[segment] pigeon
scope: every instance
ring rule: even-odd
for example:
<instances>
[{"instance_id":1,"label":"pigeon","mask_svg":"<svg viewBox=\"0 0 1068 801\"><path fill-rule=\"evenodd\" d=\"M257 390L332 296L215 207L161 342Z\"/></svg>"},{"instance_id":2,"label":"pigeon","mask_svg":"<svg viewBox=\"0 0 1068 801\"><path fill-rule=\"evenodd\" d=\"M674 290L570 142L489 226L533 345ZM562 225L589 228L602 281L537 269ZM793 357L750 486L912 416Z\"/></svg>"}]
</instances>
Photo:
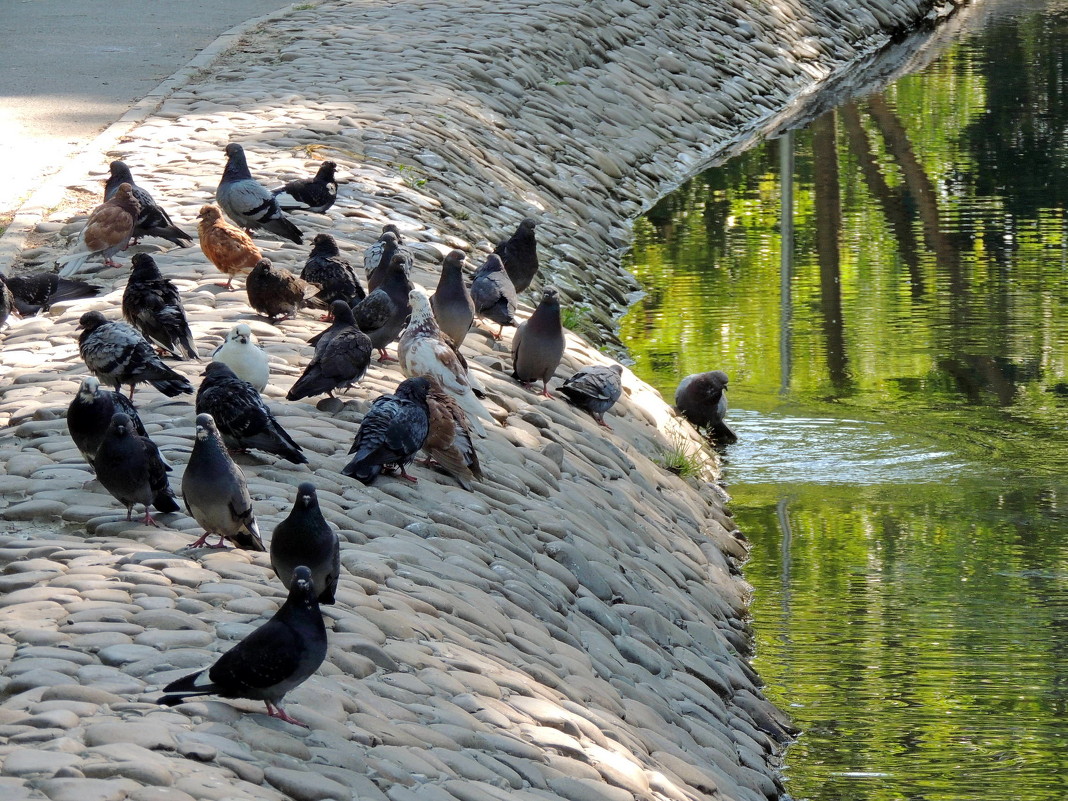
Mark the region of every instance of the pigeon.
<instances>
[{"instance_id":1,"label":"pigeon","mask_svg":"<svg viewBox=\"0 0 1068 801\"><path fill-rule=\"evenodd\" d=\"M132 508L137 502L145 505L145 515L142 522L147 525L157 525L148 508L153 505L159 513L177 512L179 508L167 478L169 468L152 439L138 433L130 415L118 410L112 417L96 452L94 463L97 478L109 493L127 507L127 520L132 520Z\"/></svg>"},{"instance_id":2,"label":"pigeon","mask_svg":"<svg viewBox=\"0 0 1068 801\"><path fill-rule=\"evenodd\" d=\"M216 201L227 216L248 233L257 228L262 228L279 237L300 244L304 243L301 232L282 212L277 198L251 176L242 146L236 143L226 145L227 162L220 182L216 191Z\"/></svg>"},{"instance_id":3,"label":"pigeon","mask_svg":"<svg viewBox=\"0 0 1068 801\"><path fill-rule=\"evenodd\" d=\"M136 383L147 382L168 397L194 392L192 386L186 378L163 363L150 344L130 325L120 322L109 322L100 311L93 310L85 313L79 318L79 351L90 372L103 382L110 384L117 390L124 384L129 384L131 399Z\"/></svg>"},{"instance_id":4,"label":"pigeon","mask_svg":"<svg viewBox=\"0 0 1068 801\"><path fill-rule=\"evenodd\" d=\"M723 445L737 443L737 436L724 420L728 407L727 394L728 376L724 371L716 370L702 373L692 374L684 378L675 391L675 410L686 417L698 430L705 428L705 436L713 439L718 444Z\"/></svg>"},{"instance_id":5,"label":"pigeon","mask_svg":"<svg viewBox=\"0 0 1068 801\"><path fill-rule=\"evenodd\" d=\"M428 395L429 429L423 448L428 455L426 466L435 463L458 481L465 490L472 491L471 480L483 478L477 454L471 436L471 429L466 415L454 397L433 381Z\"/></svg>"},{"instance_id":6,"label":"pigeon","mask_svg":"<svg viewBox=\"0 0 1068 801\"><path fill-rule=\"evenodd\" d=\"M589 412L596 422L602 426L611 430L611 426L604 422L603 415L612 407L622 394L621 376L623 365L615 364L610 366L596 365L582 368L566 380L558 389L570 403Z\"/></svg>"},{"instance_id":7,"label":"pigeon","mask_svg":"<svg viewBox=\"0 0 1068 801\"><path fill-rule=\"evenodd\" d=\"M364 265L368 293L381 286L383 273L382 269L390 264L394 255L401 255L405 276L409 276L413 263L413 258L411 252L403 246L403 240L399 230L396 225L391 223L383 226L383 232L377 241L373 243L364 253Z\"/></svg>"},{"instance_id":8,"label":"pigeon","mask_svg":"<svg viewBox=\"0 0 1068 801\"><path fill-rule=\"evenodd\" d=\"M76 252L60 259L63 264L58 277L66 278L80 271L92 257L102 256L105 266L117 266L112 257L129 246L136 220L140 212L140 205L134 196L132 184L124 183L119 185L114 195L94 209L80 235Z\"/></svg>"},{"instance_id":9,"label":"pigeon","mask_svg":"<svg viewBox=\"0 0 1068 801\"><path fill-rule=\"evenodd\" d=\"M69 432L73 441L94 472L96 452L115 413L122 412L129 417L136 433L143 437L149 436L131 401L121 393L101 388L97 377L90 376L83 379L75 396L68 407L66 419Z\"/></svg>"},{"instance_id":10,"label":"pigeon","mask_svg":"<svg viewBox=\"0 0 1068 801\"><path fill-rule=\"evenodd\" d=\"M52 272L40 272L31 274L12 276L0 276L0 281L6 285L11 293L14 310L22 317L28 317L49 309L52 304L67 301L83 299L96 296L99 292L98 288L84 282L63 278Z\"/></svg>"},{"instance_id":11,"label":"pigeon","mask_svg":"<svg viewBox=\"0 0 1068 801\"><path fill-rule=\"evenodd\" d=\"M273 265L269 259L264 258L259 261L246 280L246 289L249 305L272 321L285 319L293 316L319 291L318 287L298 277L284 267Z\"/></svg>"},{"instance_id":12,"label":"pigeon","mask_svg":"<svg viewBox=\"0 0 1068 801\"><path fill-rule=\"evenodd\" d=\"M267 355L261 347L253 341L253 335L250 326L245 323L240 323L232 327L222 344L212 353L212 359L225 364L230 367L237 377L249 383L259 392L263 392L269 380L269 364Z\"/></svg>"},{"instance_id":13,"label":"pigeon","mask_svg":"<svg viewBox=\"0 0 1068 801\"><path fill-rule=\"evenodd\" d=\"M254 551L265 551L252 508L252 502L244 476L227 451L212 416L201 412L195 419L195 440L182 480L182 492L188 512L206 532L189 547L196 548L204 546L211 535L219 536L219 541L214 547L224 547L224 540L228 540L237 547Z\"/></svg>"},{"instance_id":14,"label":"pigeon","mask_svg":"<svg viewBox=\"0 0 1068 801\"><path fill-rule=\"evenodd\" d=\"M477 315L498 323L499 329L492 337L497 340L501 339L504 325L516 326L515 312L517 307L517 298L515 289L503 266L500 257L495 254L490 254L483 265L475 272L470 287L470 292Z\"/></svg>"},{"instance_id":15,"label":"pigeon","mask_svg":"<svg viewBox=\"0 0 1068 801\"><path fill-rule=\"evenodd\" d=\"M215 205L203 205L198 215L198 229L200 245L203 253L216 267L219 271L229 276L228 282L219 285L229 290L235 276L251 271L263 257L261 252L249 235L240 229L229 224L223 219L221 210Z\"/></svg>"},{"instance_id":16,"label":"pigeon","mask_svg":"<svg viewBox=\"0 0 1068 801\"><path fill-rule=\"evenodd\" d=\"M401 255L395 254L390 264L384 268L381 285L369 293L368 297L354 305L353 312L357 324L371 339L374 347L379 350L379 361L394 361L386 352L386 347L397 338L403 329L410 313L409 294L412 286L404 269L404 261Z\"/></svg>"},{"instance_id":17,"label":"pigeon","mask_svg":"<svg viewBox=\"0 0 1068 801\"><path fill-rule=\"evenodd\" d=\"M527 388L537 379L543 382L542 396L552 398L546 385L561 362L565 348L565 339L560 317L560 308L557 289L550 287L544 290L542 300L526 322L518 327L512 342L513 376Z\"/></svg>"},{"instance_id":18,"label":"pigeon","mask_svg":"<svg viewBox=\"0 0 1068 801\"><path fill-rule=\"evenodd\" d=\"M252 632L224 654L209 668L181 678L167 685L158 703L168 706L175 706L187 698L208 695L265 701L268 715L299 726L308 727L285 712L280 705L285 695L308 679L321 665L327 654L327 634L308 567L302 565L295 568L287 600L271 619Z\"/></svg>"},{"instance_id":19,"label":"pigeon","mask_svg":"<svg viewBox=\"0 0 1068 801\"><path fill-rule=\"evenodd\" d=\"M131 259L132 271L122 298L122 313L125 319L147 339L163 351L168 352L179 358L184 357L200 361L177 287L170 280L163 277L153 258L146 253L137 253Z\"/></svg>"},{"instance_id":20,"label":"pigeon","mask_svg":"<svg viewBox=\"0 0 1068 801\"><path fill-rule=\"evenodd\" d=\"M536 220L527 217L519 225L512 237L498 244L494 251L500 257L517 293L525 291L530 285L539 267L535 234Z\"/></svg>"},{"instance_id":21,"label":"pigeon","mask_svg":"<svg viewBox=\"0 0 1068 801\"><path fill-rule=\"evenodd\" d=\"M302 464L308 461L297 444L275 419L257 391L251 384L238 378L228 366L214 360L206 366L196 397L196 412L211 414L226 446L231 449L242 450L254 448L277 455L295 464Z\"/></svg>"},{"instance_id":22,"label":"pigeon","mask_svg":"<svg viewBox=\"0 0 1068 801\"><path fill-rule=\"evenodd\" d=\"M134 244L146 235L164 239L180 247L192 247L193 241L190 236L174 225L167 212L158 205L149 192L135 183L129 168L123 161L117 160L110 163L110 176L105 185L105 201L114 196L122 183L131 184L133 196L141 206L135 221L133 233Z\"/></svg>"},{"instance_id":23,"label":"pigeon","mask_svg":"<svg viewBox=\"0 0 1068 801\"><path fill-rule=\"evenodd\" d=\"M492 421L492 417L473 392L471 379L466 368L453 348L443 337L435 319L425 289L416 285L410 292L411 321L400 337L397 350L401 369L406 377L427 376L435 380L447 391L455 397L480 435L485 437L485 431L477 417Z\"/></svg>"},{"instance_id":24,"label":"pigeon","mask_svg":"<svg viewBox=\"0 0 1068 801\"><path fill-rule=\"evenodd\" d=\"M298 179L290 182L272 192L283 211L310 211L324 214L336 201L338 187L335 179L336 163L328 160L322 163L313 178Z\"/></svg>"},{"instance_id":25,"label":"pigeon","mask_svg":"<svg viewBox=\"0 0 1068 801\"><path fill-rule=\"evenodd\" d=\"M465 255L462 251L452 250L445 256L436 290L430 300L434 315L443 333L458 347L462 344L473 322L475 310L474 303L463 278Z\"/></svg>"},{"instance_id":26,"label":"pigeon","mask_svg":"<svg viewBox=\"0 0 1068 801\"><path fill-rule=\"evenodd\" d=\"M363 378L369 364L373 348L371 341L356 325L350 308L344 300L338 299L333 303L334 324L316 340L314 356L303 373L294 384L286 396L290 401L325 393L332 397L334 390L349 387Z\"/></svg>"},{"instance_id":27,"label":"pigeon","mask_svg":"<svg viewBox=\"0 0 1068 801\"><path fill-rule=\"evenodd\" d=\"M328 305L337 299L344 299L349 305L367 296L352 266L341 257L336 240L330 234L320 233L314 237L310 254L300 274L300 278L321 288L317 297Z\"/></svg>"},{"instance_id":28,"label":"pigeon","mask_svg":"<svg viewBox=\"0 0 1068 801\"><path fill-rule=\"evenodd\" d=\"M399 384L394 394L384 394L374 400L364 417L349 453L354 454L351 460L342 470L343 474L357 479L366 485L371 484L385 468L398 468L401 477L414 483L417 479L407 474L405 468L423 446L429 432L429 411L427 401L430 383L425 377L408 378Z\"/></svg>"},{"instance_id":29,"label":"pigeon","mask_svg":"<svg viewBox=\"0 0 1068 801\"><path fill-rule=\"evenodd\" d=\"M321 512L315 486L308 481L299 485L293 507L289 515L274 528L270 546L270 560L275 573L286 588L290 588L295 570L304 564L310 570L315 594L320 604L334 605L340 570L340 546L338 537Z\"/></svg>"},{"instance_id":30,"label":"pigeon","mask_svg":"<svg viewBox=\"0 0 1068 801\"><path fill-rule=\"evenodd\" d=\"M16 310L14 296L6 283L0 281L0 325L6 322L12 311Z\"/></svg>"}]
</instances>

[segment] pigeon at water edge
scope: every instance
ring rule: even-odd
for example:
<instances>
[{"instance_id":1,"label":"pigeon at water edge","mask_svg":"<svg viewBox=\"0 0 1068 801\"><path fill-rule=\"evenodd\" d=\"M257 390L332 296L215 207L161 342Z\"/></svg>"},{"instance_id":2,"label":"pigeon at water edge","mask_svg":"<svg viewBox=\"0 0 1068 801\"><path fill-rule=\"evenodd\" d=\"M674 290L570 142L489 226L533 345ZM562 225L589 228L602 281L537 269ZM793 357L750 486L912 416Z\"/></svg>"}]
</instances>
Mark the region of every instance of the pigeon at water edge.
<instances>
[{"instance_id":1,"label":"pigeon at water edge","mask_svg":"<svg viewBox=\"0 0 1068 801\"><path fill-rule=\"evenodd\" d=\"M297 244L302 244L303 238L301 232L283 213L275 196L251 176L242 145L231 143L226 146L227 163L216 191L216 200L228 217L248 232L260 228Z\"/></svg>"},{"instance_id":2,"label":"pigeon at water edge","mask_svg":"<svg viewBox=\"0 0 1068 801\"><path fill-rule=\"evenodd\" d=\"M727 393L728 377L725 372L718 370L688 375L680 382L675 394L675 409L688 419L699 431L703 428L706 438L712 438L719 445L734 444L738 437L724 420L728 408Z\"/></svg>"},{"instance_id":3,"label":"pigeon at water edge","mask_svg":"<svg viewBox=\"0 0 1068 801\"><path fill-rule=\"evenodd\" d=\"M132 271L123 294L121 306L124 318L147 339L161 349L181 358L200 360L182 303L180 293L172 281L163 277L153 258L146 253L137 253L131 259Z\"/></svg>"},{"instance_id":4,"label":"pigeon at water edge","mask_svg":"<svg viewBox=\"0 0 1068 801\"><path fill-rule=\"evenodd\" d=\"M127 397L118 392L101 388L99 379L90 375L82 380L78 390L68 407L66 418L68 430L75 444L95 473L95 459L97 451L116 412L127 413L136 434L147 438L147 432L132 403Z\"/></svg>"},{"instance_id":5,"label":"pigeon at water edge","mask_svg":"<svg viewBox=\"0 0 1068 801\"><path fill-rule=\"evenodd\" d=\"M159 206L149 192L135 183L129 168L123 161L117 160L110 163L110 176L105 185L105 201L114 196L123 182L131 185L134 197L140 205L140 210L136 218L132 235L135 243L141 238L150 236L164 239L180 247L192 247L193 239L174 224L165 210Z\"/></svg>"},{"instance_id":6,"label":"pigeon at water edge","mask_svg":"<svg viewBox=\"0 0 1068 801\"><path fill-rule=\"evenodd\" d=\"M310 570L305 566L298 566L294 571L287 600L273 617L224 654L209 668L181 678L167 685L158 703L171 707L190 697L217 695L226 698L244 698L264 701L268 715L299 726L308 727L287 714L280 705L285 695L308 679L321 665L327 654L327 636L322 614L317 601Z\"/></svg>"},{"instance_id":7,"label":"pigeon at water edge","mask_svg":"<svg viewBox=\"0 0 1068 801\"><path fill-rule=\"evenodd\" d=\"M306 482L299 484L292 509L287 517L276 526L271 536L270 555L272 569L287 588L291 586L294 572L299 565L306 565L310 570L315 593L320 604L334 604L340 572L340 546L337 534L323 516L314 484Z\"/></svg>"},{"instance_id":8,"label":"pigeon at water edge","mask_svg":"<svg viewBox=\"0 0 1068 801\"><path fill-rule=\"evenodd\" d=\"M182 479L182 493L188 512L204 530L204 534L188 547L195 548L204 546L211 535L219 536L217 548L224 547L224 540L228 540L235 546L246 550L265 551L252 508L252 502L243 473L227 452L214 420L209 413L197 414L195 422L195 437L192 451Z\"/></svg>"},{"instance_id":9,"label":"pigeon at water edge","mask_svg":"<svg viewBox=\"0 0 1068 801\"><path fill-rule=\"evenodd\" d=\"M612 429L604 420L604 415L618 400L622 393L621 377L623 369L622 365L615 364L610 366L596 365L582 368L569 377L558 389L572 404L589 412L596 422L606 428Z\"/></svg>"},{"instance_id":10,"label":"pigeon at water edge","mask_svg":"<svg viewBox=\"0 0 1068 801\"><path fill-rule=\"evenodd\" d=\"M127 520L131 520L133 506L139 502L145 506L145 515L142 522L148 525L157 525L148 508L153 505L159 513L177 512L179 508L167 478L170 468L162 458L156 445L148 437L138 434L130 416L123 412L115 412L94 457L96 477L107 491L128 508Z\"/></svg>"},{"instance_id":11,"label":"pigeon at water edge","mask_svg":"<svg viewBox=\"0 0 1068 801\"><path fill-rule=\"evenodd\" d=\"M94 310L84 313L79 320L79 351L89 371L102 381L118 389L125 384L129 385L131 398L137 383L147 382L168 397L194 392L192 386L186 378L163 363L151 345L134 328L123 322L109 322L101 312Z\"/></svg>"},{"instance_id":12,"label":"pigeon at water edge","mask_svg":"<svg viewBox=\"0 0 1068 801\"><path fill-rule=\"evenodd\" d=\"M282 187L273 190L282 211L310 211L324 214L336 201L338 187L335 177L336 163L328 160L321 164L314 177L294 180L287 183Z\"/></svg>"},{"instance_id":13,"label":"pigeon at water edge","mask_svg":"<svg viewBox=\"0 0 1068 801\"><path fill-rule=\"evenodd\" d=\"M551 398L547 385L562 359L566 343L560 316L560 307L557 289L550 287L544 290L542 300L526 322L518 327L512 342L513 376L528 389L533 382L540 380L543 384L542 396Z\"/></svg>"},{"instance_id":14,"label":"pigeon at water edge","mask_svg":"<svg viewBox=\"0 0 1068 801\"><path fill-rule=\"evenodd\" d=\"M341 472L369 486L384 469L398 469L402 478L414 483L418 479L407 474L405 468L423 446L429 432L429 410L426 402L431 383L424 377L408 378L399 384L395 392L377 397L365 415L349 452L353 457Z\"/></svg>"},{"instance_id":15,"label":"pigeon at water edge","mask_svg":"<svg viewBox=\"0 0 1068 801\"><path fill-rule=\"evenodd\" d=\"M475 311L474 301L464 281L463 272L465 261L465 254L458 250L452 250L445 256L436 289L430 300L434 315L441 330L453 343L457 348L461 346L473 322Z\"/></svg>"},{"instance_id":16,"label":"pigeon at water edge","mask_svg":"<svg viewBox=\"0 0 1068 801\"><path fill-rule=\"evenodd\" d=\"M239 323L231 328L222 344L213 352L212 359L225 364L231 368L237 377L249 383L259 392L263 392L268 382L270 374L268 357L262 347L255 343L251 327L245 323Z\"/></svg>"}]
</instances>

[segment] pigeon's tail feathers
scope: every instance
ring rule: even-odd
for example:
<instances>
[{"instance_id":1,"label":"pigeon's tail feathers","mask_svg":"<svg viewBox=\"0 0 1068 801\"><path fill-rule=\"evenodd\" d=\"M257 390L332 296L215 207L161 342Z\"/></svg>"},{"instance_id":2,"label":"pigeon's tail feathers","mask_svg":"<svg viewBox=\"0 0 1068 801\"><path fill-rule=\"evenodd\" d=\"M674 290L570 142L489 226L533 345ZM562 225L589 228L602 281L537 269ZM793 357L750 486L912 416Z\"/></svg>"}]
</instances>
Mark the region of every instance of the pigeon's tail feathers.
<instances>
[{"instance_id":1,"label":"pigeon's tail feathers","mask_svg":"<svg viewBox=\"0 0 1068 801\"><path fill-rule=\"evenodd\" d=\"M149 383L160 392L168 397L175 397L181 394L193 394L193 388L189 381L183 376L175 372L171 371L172 375L157 378L149 379Z\"/></svg>"},{"instance_id":2,"label":"pigeon's tail feathers","mask_svg":"<svg viewBox=\"0 0 1068 801\"><path fill-rule=\"evenodd\" d=\"M257 523L254 519L247 520L245 525L230 538L235 545L245 550L263 552L267 550L261 538Z\"/></svg>"},{"instance_id":3,"label":"pigeon's tail feathers","mask_svg":"<svg viewBox=\"0 0 1068 801\"><path fill-rule=\"evenodd\" d=\"M464 393L463 395L455 396L457 401L466 414L469 422L472 427L480 437L484 438L487 436L486 431L482 424L478 419L480 417L492 423L496 423L496 421L478 398L472 393Z\"/></svg>"},{"instance_id":4,"label":"pigeon's tail feathers","mask_svg":"<svg viewBox=\"0 0 1068 801\"><path fill-rule=\"evenodd\" d=\"M63 257L58 260L63 265L58 274L60 278L66 278L79 272L83 269L92 254L91 252L82 252Z\"/></svg>"},{"instance_id":5,"label":"pigeon's tail feathers","mask_svg":"<svg viewBox=\"0 0 1068 801\"><path fill-rule=\"evenodd\" d=\"M165 687L163 691L165 694L157 702L162 705L175 706L187 698L218 693L219 688L210 680L207 669L179 678Z\"/></svg>"},{"instance_id":6,"label":"pigeon's tail feathers","mask_svg":"<svg viewBox=\"0 0 1068 801\"><path fill-rule=\"evenodd\" d=\"M722 420L711 422L709 428L716 443L720 445L735 444L738 440L737 434Z\"/></svg>"},{"instance_id":7,"label":"pigeon's tail feathers","mask_svg":"<svg viewBox=\"0 0 1068 801\"><path fill-rule=\"evenodd\" d=\"M299 228L290 221L282 216L276 219L265 221L262 226L267 230L282 238L287 239L297 244L303 244L303 235Z\"/></svg>"},{"instance_id":8,"label":"pigeon's tail feathers","mask_svg":"<svg viewBox=\"0 0 1068 801\"><path fill-rule=\"evenodd\" d=\"M178 504L172 491L167 487L157 493L153 499L153 505L158 513L170 513L180 511L180 507Z\"/></svg>"},{"instance_id":9,"label":"pigeon's tail feathers","mask_svg":"<svg viewBox=\"0 0 1068 801\"><path fill-rule=\"evenodd\" d=\"M170 225L165 227L157 228L153 228L150 235L164 239L174 244L179 247L186 248L190 247L194 244L194 240L181 229L174 225Z\"/></svg>"},{"instance_id":10,"label":"pigeon's tail feathers","mask_svg":"<svg viewBox=\"0 0 1068 801\"><path fill-rule=\"evenodd\" d=\"M366 485L370 485L378 476L382 469L382 465L372 462L367 462L368 455L360 451L342 470L343 474L356 479Z\"/></svg>"},{"instance_id":11,"label":"pigeon's tail feathers","mask_svg":"<svg viewBox=\"0 0 1068 801\"><path fill-rule=\"evenodd\" d=\"M196 349L191 332L184 331L179 335L177 344L186 357L195 361L201 361L201 358Z\"/></svg>"},{"instance_id":12,"label":"pigeon's tail feathers","mask_svg":"<svg viewBox=\"0 0 1068 801\"><path fill-rule=\"evenodd\" d=\"M323 375L321 370L313 369L304 373L294 384L286 396L287 400L293 401L326 393L334 389L335 383L329 378Z\"/></svg>"}]
</instances>

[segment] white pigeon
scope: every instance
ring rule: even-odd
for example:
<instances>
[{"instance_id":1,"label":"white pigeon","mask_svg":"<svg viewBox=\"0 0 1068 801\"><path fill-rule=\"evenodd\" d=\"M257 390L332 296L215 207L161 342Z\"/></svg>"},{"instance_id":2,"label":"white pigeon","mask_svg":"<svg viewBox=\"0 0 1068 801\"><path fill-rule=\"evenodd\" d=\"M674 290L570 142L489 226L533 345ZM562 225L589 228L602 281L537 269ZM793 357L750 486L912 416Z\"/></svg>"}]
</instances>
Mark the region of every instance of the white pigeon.
<instances>
[{"instance_id":1,"label":"white pigeon","mask_svg":"<svg viewBox=\"0 0 1068 801\"><path fill-rule=\"evenodd\" d=\"M264 391L269 379L269 371L268 358L262 347L254 342L250 326L244 323L239 323L232 328L221 345L212 354L214 361L222 362L231 368L238 377L251 384L260 392Z\"/></svg>"},{"instance_id":2,"label":"white pigeon","mask_svg":"<svg viewBox=\"0 0 1068 801\"><path fill-rule=\"evenodd\" d=\"M477 418L481 417L489 422L496 422L474 393L471 378L459 355L444 338L434 316L426 290L417 285L408 293L412 311L410 322L398 341L398 358L401 369L406 377L428 376L437 379L438 383L456 399L467 415L471 424L481 436L485 436L485 430Z\"/></svg>"}]
</instances>

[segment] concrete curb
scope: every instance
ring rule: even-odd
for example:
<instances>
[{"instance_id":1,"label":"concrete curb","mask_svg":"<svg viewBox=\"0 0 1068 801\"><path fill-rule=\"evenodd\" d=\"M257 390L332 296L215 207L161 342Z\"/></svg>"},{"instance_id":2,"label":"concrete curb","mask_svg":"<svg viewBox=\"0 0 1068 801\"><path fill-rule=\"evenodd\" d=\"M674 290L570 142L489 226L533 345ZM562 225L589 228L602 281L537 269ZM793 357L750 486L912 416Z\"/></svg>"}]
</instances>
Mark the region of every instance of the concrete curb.
<instances>
[{"instance_id":1,"label":"concrete curb","mask_svg":"<svg viewBox=\"0 0 1068 801\"><path fill-rule=\"evenodd\" d=\"M158 110L164 101L177 89L188 84L199 71L206 68L232 48L239 39L252 29L260 25L289 15L298 3L293 3L280 9L240 23L221 34L181 68L165 79L80 150L70 156L67 164L57 172L45 178L43 182L17 210L11 222L0 237L0 274L6 275L25 246L36 225L61 203L69 185L86 174L93 167L99 167L99 155L116 147L124 136Z\"/></svg>"}]
</instances>

